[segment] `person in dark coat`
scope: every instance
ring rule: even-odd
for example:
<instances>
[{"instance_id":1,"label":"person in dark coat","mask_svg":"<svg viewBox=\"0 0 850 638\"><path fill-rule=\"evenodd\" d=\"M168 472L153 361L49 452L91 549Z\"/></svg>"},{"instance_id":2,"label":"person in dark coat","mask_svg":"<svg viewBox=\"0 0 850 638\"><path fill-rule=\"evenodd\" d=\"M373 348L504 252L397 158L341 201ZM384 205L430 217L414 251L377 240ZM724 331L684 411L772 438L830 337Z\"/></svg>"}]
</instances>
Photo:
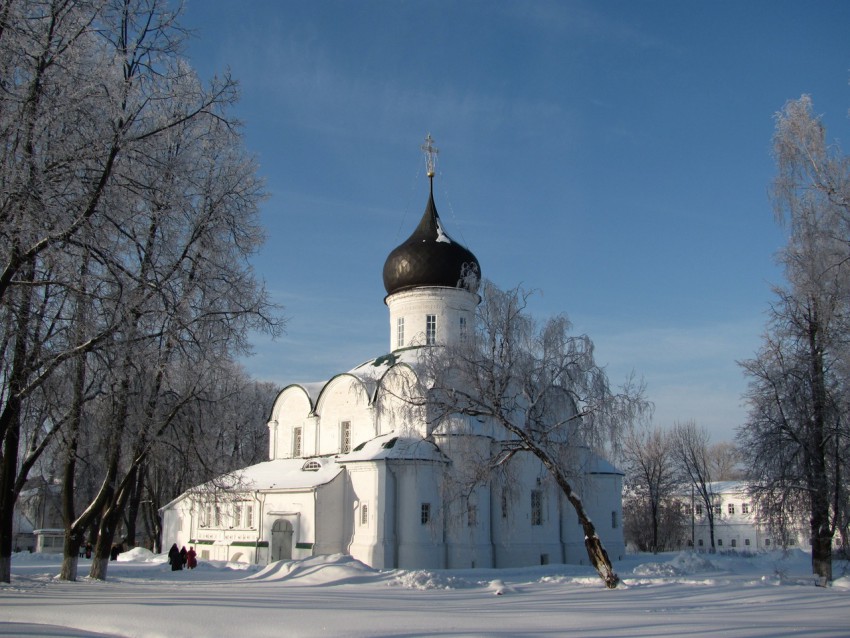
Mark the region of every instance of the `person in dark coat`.
<instances>
[{"instance_id":1,"label":"person in dark coat","mask_svg":"<svg viewBox=\"0 0 850 638\"><path fill-rule=\"evenodd\" d=\"M184 567L187 563L187 550L184 545L180 551L180 555L182 560L182 564Z\"/></svg>"},{"instance_id":2,"label":"person in dark coat","mask_svg":"<svg viewBox=\"0 0 850 638\"><path fill-rule=\"evenodd\" d=\"M187 565L189 569L194 569L197 565L196 553L193 547L190 547L186 555L187 557Z\"/></svg>"},{"instance_id":3,"label":"person in dark coat","mask_svg":"<svg viewBox=\"0 0 850 638\"><path fill-rule=\"evenodd\" d=\"M180 552L177 547L176 543L174 543L168 553L169 565L170 563L172 571L182 570L183 564L183 560Z\"/></svg>"}]
</instances>

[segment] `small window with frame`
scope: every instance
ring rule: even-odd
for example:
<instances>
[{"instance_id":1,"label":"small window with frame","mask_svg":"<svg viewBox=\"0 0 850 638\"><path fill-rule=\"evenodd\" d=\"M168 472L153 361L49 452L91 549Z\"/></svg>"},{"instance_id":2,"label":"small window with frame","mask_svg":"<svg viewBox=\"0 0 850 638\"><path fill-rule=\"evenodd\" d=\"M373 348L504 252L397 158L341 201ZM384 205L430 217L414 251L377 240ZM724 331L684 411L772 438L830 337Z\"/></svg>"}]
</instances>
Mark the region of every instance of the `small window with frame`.
<instances>
[{"instance_id":1,"label":"small window with frame","mask_svg":"<svg viewBox=\"0 0 850 638\"><path fill-rule=\"evenodd\" d=\"M342 421L341 425L340 440L341 440L340 449L342 454L348 454L351 450L351 421Z\"/></svg>"}]
</instances>

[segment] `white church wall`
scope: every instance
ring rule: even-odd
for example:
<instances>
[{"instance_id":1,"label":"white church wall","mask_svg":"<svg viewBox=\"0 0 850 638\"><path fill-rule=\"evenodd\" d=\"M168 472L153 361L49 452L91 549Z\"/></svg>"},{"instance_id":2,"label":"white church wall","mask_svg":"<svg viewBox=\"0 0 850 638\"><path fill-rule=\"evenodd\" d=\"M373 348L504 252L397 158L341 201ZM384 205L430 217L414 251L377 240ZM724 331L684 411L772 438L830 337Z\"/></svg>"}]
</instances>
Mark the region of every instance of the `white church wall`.
<instances>
[{"instance_id":1,"label":"white church wall","mask_svg":"<svg viewBox=\"0 0 850 638\"><path fill-rule=\"evenodd\" d=\"M343 515L346 509L345 490L345 473L340 473L329 483L320 487L315 500L315 528L312 541L305 536L304 543L313 542L312 555L323 555L343 553L347 550L345 540L349 535L346 529L346 525L350 526L351 518Z\"/></svg>"},{"instance_id":2,"label":"white church wall","mask_svg":"<svg viewBox=\"0 0 850 638\"><path fill-rule=\"evenodd\" d=\"M448 505L449 518L446 531L447 539L447 567L451 569L464 568L493 568L493 547L491 539L491 508L490 485L484 485L473 490L464 501Z\"/></svg>"},{"instance_id":3,"label":"white church wall","mask_svg":"<svg viewBox=\"0 0 850 638\"><path fill-rule=\"evenodd\" d=\"M408 400L400 397L411 397L411 391L417 387L415 376L412 370L405 365L396 365L387 372L381 380L376 401L377 408L376 413L378 435L394 432L401 436L427 436L427 427L424 416L424 410L415 406Z\"/></svg>"},{"instance_id":4,"label":"white church wall","mask_svg":"<svg viewBox=\"0 0 850 638\"><path fill-rule=\"evenodd\" d=\"M315 507L316 497L312 490L299 492L266 492L264 501L261 538L268 542L268 561L308 558L313 555L312 547L315 541L315 526L316 516ZM286 545L274 542L280 535L274 533L276 522L280 528L291 527L291 538L285 540Z\"/></svg>"},{"instance_id":5,"label":"white church wall","mask_svg":"<svg viewBox=\"0 0 850 638\"><path fill-rule=\"evenodd\" d=\"M312 454L325 455L342 453L344 423L348 423L349 433L349 451L359 444L376 436L374 411L371 407L365 387L361 381L350 375L340 375L331 380L323 390L319 399L316 411L319 415L319 428L318 439L312 449Z\"/></svg>"},{"instance_id":6,"label":"white church wall","mask_svg":"<svg viewBox=\"0 0 850 638\"><path fill-rule=\"evenodd\" d=\"M295 442L293 436L295 428L301 428L301 442L302 452L299 456L303 456L306 448L305 439L311 429L310 409L310 402L304 390L298 386L290 386L281 392L276 401L272 411L272 418L269 423L270 443L270 460L293 457L295 450Z\"/></svg>"},{"instance_id":7,"label":"white church wall","mask_svg":"<svg viewBox=\"0 0 850 638\"><path fill-rule=\"evenodd\" d=\"M501 480L494 480L493 491L493 541L496 567L510 567L563 562L560 535L559 491L538 459L527 452L514 457L505 469L505 474Z\"/></svg>"},{"instance_id":8,"label":"white church wall","mask_svg":"<svg viewBox=\"0 0 850 638\"><path fill-rule=\"evenodd\" d=\"M433 436L436 444L451 461L444 475L441 489L446 520L447 568L493 567L493 549L491 531L491 496L489 484L481 485L478 477L481 462L490 458L492 441L489 437L472 435L454 435L438 434Z\"/></svg>"},{"instance_id":9,"label":"white church wall","mask_svg":"<svg viewBox=\"0 0 850 638\"><path fill-rule=\"evenodd\" d=\"M163 545L163 551L168 551L172 544L177 543L178 547L188 546L191 539L191 500L188 498L183 498L162 511L162 532L161 536Z\"/></svg>"},{"instance_id":10,"label":"white church wall","mask_svg":"<svg viewBox=\"0 0 850 638\"><path fill-rule=\"evenodd\" d=\"M404 569L439 569L446 567L446 548L443 537L443 524L440 489L443 464L431 462L409 461L390 462L388 466L396 484L393 523L397 540L397 567Z\"/></svg>"},{"instance_id":11,"label":"white church wall","mask_svg":"<svg viewBox=\"0 0 850 638\"><path fill-rule=\"evenodd\" d=\"M382 538L380 533L386 513L379 508L379 498L388 498L377 464L369 462L361 462L346 465L349 480L346 491L346 500L352 509L351 534L348 546L349 553L355 558L371 566L378 568L390 567L393 565L387 564L385 553L379 542Z\"/></svg>"},{"instance_id":12,"label":"white church wall","mask_svg":"<svg viewBox=\"0 0 850 638\"><path fill-rule=\"evenodd\" d=\"M576 490L581 498L588 516L594 524L597 534L602 542L611 560L620 560L625 554L625 546L622 529L622 476L617 474L589 474L579 485ZM584 533L572 506L564 499L566 506L571 513L572 523L567 524L568 529L575 530L570 534L571 538L566 538L565 551L568 561L582 564L588 561L584 540Z\"/></svg>"}]
</instances>

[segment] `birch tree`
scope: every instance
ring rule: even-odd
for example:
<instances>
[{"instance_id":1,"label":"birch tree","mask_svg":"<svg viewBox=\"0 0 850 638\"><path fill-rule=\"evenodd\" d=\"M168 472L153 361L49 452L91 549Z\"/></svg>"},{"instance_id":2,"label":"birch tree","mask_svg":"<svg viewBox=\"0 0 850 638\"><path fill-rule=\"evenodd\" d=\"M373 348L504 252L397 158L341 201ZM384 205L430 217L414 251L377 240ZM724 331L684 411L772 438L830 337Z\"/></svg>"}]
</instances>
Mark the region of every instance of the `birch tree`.
<instances>
[{"instance_id":1,"label":"birch tree","mask_svg":"<svg viewBox=\"0 0 850 638\"><path fill-rule=\"evenodd\" d=\"M585 335L570 335L570 322L563 315L539 324L525 312L529 293L519 288L503 291L486 281L483 286L483 302L478 306L475 330L458 344L421 349L426 387L421 390L431 427L441 432L450 433L469 417L484 421L501 433L502 443L492 457L481 460L476 475L496 471L516 454L531 454L540 461L575 511L584 532L585 545L589 558L607 587L616 588L619 579L582 501L576 482L582 473L580 464L583 450L592 449L600 452L618 446L623 432L649 411L641 387L627 382L620 391L612 388L604 371L594 360L592 341Z\"/></svg>"},{"instance_id":2,"label":"birch tree","mask_svg":"<svg viewBox=\"0 0 850 638\"><path fill-rule=\"evenodd\" d=\"M780 523L803 513L810 522L813 572L824 585L832 580L832 541L847 501L848 394L848 302L850 298L850 163L837 146L829 146L821 119L814 115L810 97L789 101L777 115L773 146L778 171L771 190L776 218L788 231L788 242L779 255L785 270L786 285L775 288L777 301L772 305L762 347L755 358L742 364L750 380L747 396L750 406L748 420L739 433L740 446L745 452L749 472L754 481L759 508Z\"/></svg>"}]
</instances>

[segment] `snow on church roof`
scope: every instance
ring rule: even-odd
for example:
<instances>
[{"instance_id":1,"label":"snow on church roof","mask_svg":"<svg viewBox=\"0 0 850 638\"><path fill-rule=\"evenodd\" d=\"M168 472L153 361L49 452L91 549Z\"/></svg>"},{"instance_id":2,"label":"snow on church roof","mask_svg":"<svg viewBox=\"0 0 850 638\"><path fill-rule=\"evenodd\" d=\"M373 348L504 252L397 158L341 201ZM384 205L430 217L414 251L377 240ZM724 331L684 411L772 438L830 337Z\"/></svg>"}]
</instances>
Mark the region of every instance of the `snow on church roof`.
<instances>
[{"instance_id":1,"label":"snow on church roof","mask_svg":"<svg viewBox=\"0 0 850 638\"><path fill-rule=\"evenodd\" d=\"M399 363L403 363L415 367L419 360L419 352L423 346L408 346L380 356L362 363L348 372L358 377L366 379L378 379L384 375L390 368Z\"/></svg>"},{"instance_id":2,"label":"snow on church roof","mask_svg":"<svg viewBox=\"0 0 850 638\"><path fill-rule=\"evenodd\" d=\"M329 482L338 475L342 468L331 459L322 457L308 459L300 458L273 460L250 466L236 473L239 487L235 489L244 490L305 489L311 489ZM310 468L319 467L316 469L303 469L309 463Z\"/></svg>"},{"instance_id":3,"label":"snow on church roof","mask_svg":"<svg viewBox=\"0 0 850 638\"><path fill-rule=\"evenodd\" d=\"M343 464L350 462L370 461L387 459L410 460L422 460L444 462L446 459L434 443L417 436L405 436L395 432L390 432L370 440L357 446L349 453L335 456L337 463Z\"/></svg>"},{"instance_id":4,"label":"snow on church roof","mask_svg":"<svg viewBox=\"0 0 850 638\"><path fill-rule=\"evenodd\" d=\"M619 469L604 458L594 453L590 453L592 454L585 468L585 471L590 474L605 474L624 475L624 472Z\"/></svg>"}]
</instances>

